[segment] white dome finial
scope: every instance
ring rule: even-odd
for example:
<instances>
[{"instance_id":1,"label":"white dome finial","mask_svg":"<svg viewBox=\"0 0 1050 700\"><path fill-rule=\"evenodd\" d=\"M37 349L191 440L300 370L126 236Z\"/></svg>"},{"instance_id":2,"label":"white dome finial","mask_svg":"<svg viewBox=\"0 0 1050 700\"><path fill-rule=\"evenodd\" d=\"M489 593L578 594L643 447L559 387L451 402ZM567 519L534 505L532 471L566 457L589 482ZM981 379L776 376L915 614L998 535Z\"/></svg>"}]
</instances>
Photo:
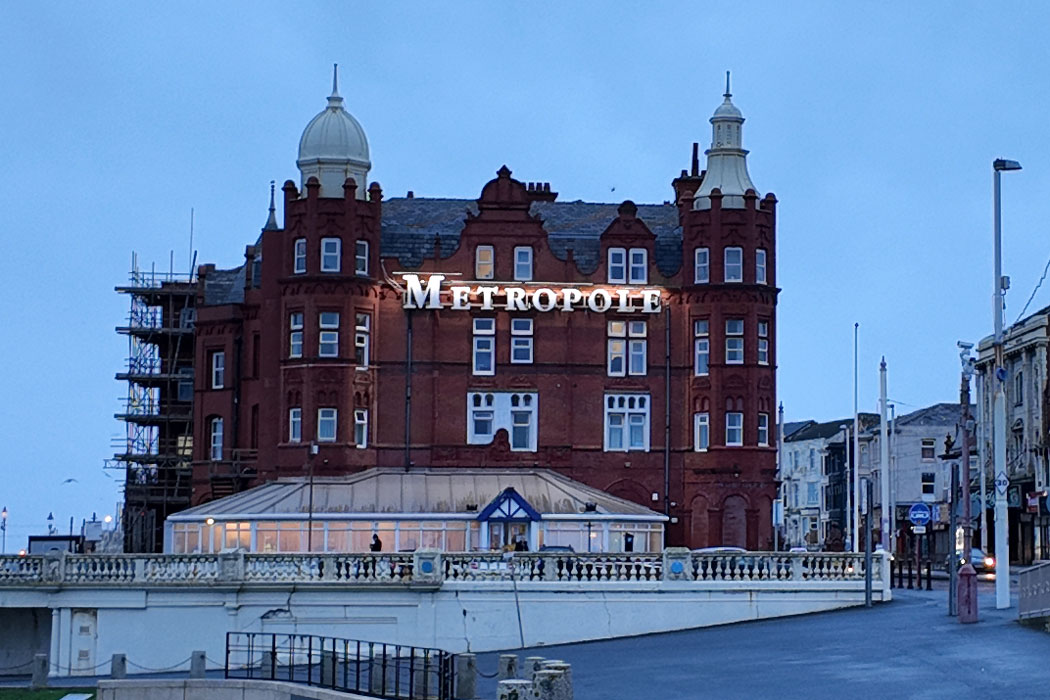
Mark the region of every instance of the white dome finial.
<instances>
[{"instance_id":1,"label":"white dome finial","mask_svg":"<svg viewBox=\"0 0 1050 700\"><path fill-rule=\"evenodd\" d=\"M706 151L707 159L706 173L700 187L694 195L694 209L710 209L710 195L715 188L723 195L722 209L744 209L743 195L749 190L756 190L747 171L746 156L748 152L742 148L742 125L745 120L741 112L731 101L730 72L727 70L724 100L711 117L712 133L711 148Z\"/></svg>"},{"instance_id":2,"label":"white dome finial","mask_svg":"<svg viewBox=\"0 0 1050 700\"><path fill-rule=\"evenodd\" d=\"M356 119L345 110L343 97L338 93L338 64L333 64L332 92L327 99L327 107L313 118L302 134L297 162L303 188L310 177L316 177L321 184L320 197L343 198L343 184L348 177L352 177L357 184L357 197L364 199L367 195L367 179L370 168L369 149L365 133Z\"/></svg>"}]
</instances>

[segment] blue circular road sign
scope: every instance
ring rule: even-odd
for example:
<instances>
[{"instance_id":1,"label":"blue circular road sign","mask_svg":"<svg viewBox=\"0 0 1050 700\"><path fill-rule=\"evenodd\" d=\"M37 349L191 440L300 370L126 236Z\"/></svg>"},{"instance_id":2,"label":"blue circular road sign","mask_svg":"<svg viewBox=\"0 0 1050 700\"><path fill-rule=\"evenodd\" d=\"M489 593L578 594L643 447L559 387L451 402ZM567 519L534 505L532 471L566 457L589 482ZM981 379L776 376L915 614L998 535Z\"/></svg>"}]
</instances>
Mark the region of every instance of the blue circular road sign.
<instances>
[{"instance_id":1,"label":"blue circular road sign","mask_svg":"<svg viewBox=\"0 0 1050 700\"><path fill-rule=\"evenodd\" d=\"M930 522L932 515L930 507L924 503L917 503L910 506L908 517L911 522L916 525L925 525Z\"/></svg>"}]
</instances>

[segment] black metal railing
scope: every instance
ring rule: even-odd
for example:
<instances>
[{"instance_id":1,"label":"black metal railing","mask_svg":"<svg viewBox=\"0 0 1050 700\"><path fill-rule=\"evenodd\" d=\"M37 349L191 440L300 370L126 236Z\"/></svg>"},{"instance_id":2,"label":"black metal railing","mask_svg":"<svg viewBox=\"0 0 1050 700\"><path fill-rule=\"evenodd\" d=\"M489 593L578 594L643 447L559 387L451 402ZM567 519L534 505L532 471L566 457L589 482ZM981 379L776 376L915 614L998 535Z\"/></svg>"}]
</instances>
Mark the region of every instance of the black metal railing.
<instances>
[{"instance_id":1,"label":"black metal railing","mask_svg":"<svg viewBox=\"0 0 1050 700\"><path fill-rule=\"evenodd\" d=\"M286 681L356 693L364 696L402 700L451 700L454 696L454 677L455 655L438 649L309 635L232 632L226 636L225 678L232 678Z\"/></svg>"}]
</instances>

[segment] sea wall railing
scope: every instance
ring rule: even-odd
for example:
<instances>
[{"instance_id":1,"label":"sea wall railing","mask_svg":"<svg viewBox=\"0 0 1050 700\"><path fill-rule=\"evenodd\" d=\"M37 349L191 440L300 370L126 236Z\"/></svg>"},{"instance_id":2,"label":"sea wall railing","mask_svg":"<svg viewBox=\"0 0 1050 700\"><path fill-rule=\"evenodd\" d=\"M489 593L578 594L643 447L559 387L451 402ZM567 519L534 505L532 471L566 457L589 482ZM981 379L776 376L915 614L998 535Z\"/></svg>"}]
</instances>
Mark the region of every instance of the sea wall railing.
<instances>
[{"instance_id":1,"label":"sea wall railing","mask_svg":"<svg viewBox=\"0 0 1050 700\"><path fill-rule=\"evenodd\" d=\"M792 553L770 552L709 553L671 547L662 553L483 553L424 550L408 553L304 554L258 554L235 551L212 554L73 554L54 552L44 555L0 557L0 587L45 586L128 586L242 585L271 586L284 584L437 588L447 582L557 582L590 585L613 583L678 582L835 584L845 582L864 582L864 556L850 553ZM890 568L882 555L873 557L872 576L876 588L889 588ZM1050 568L1042 568L1033 590L1042 591L1044 608L1050 604Z\"/></svg>"}]
</instances>

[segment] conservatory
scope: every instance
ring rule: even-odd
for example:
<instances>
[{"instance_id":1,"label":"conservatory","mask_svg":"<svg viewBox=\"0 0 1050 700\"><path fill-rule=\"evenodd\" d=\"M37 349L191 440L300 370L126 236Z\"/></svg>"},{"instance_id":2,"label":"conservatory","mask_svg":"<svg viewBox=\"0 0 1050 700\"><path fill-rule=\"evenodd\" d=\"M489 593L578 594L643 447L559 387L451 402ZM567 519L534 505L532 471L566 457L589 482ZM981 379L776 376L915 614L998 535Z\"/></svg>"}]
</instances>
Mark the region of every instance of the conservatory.
<instances>
[{"instance_id":1,"label":"conservatory","mask_svg":"<svg viewBox=\"0 0 1050 700\"><path fill-rule=\"evenodd\" d=\"M452 551L538 550L542 547L569 547L578 552L662 552L667 516L545 469L455 468L375 468L345 477L283 478L173 514L166 519L164 548L166 553L214 553L235 548L258 553L316 552L343 553L378 551L406 552L426 547Z\"/></svg>"}]
</instances>

